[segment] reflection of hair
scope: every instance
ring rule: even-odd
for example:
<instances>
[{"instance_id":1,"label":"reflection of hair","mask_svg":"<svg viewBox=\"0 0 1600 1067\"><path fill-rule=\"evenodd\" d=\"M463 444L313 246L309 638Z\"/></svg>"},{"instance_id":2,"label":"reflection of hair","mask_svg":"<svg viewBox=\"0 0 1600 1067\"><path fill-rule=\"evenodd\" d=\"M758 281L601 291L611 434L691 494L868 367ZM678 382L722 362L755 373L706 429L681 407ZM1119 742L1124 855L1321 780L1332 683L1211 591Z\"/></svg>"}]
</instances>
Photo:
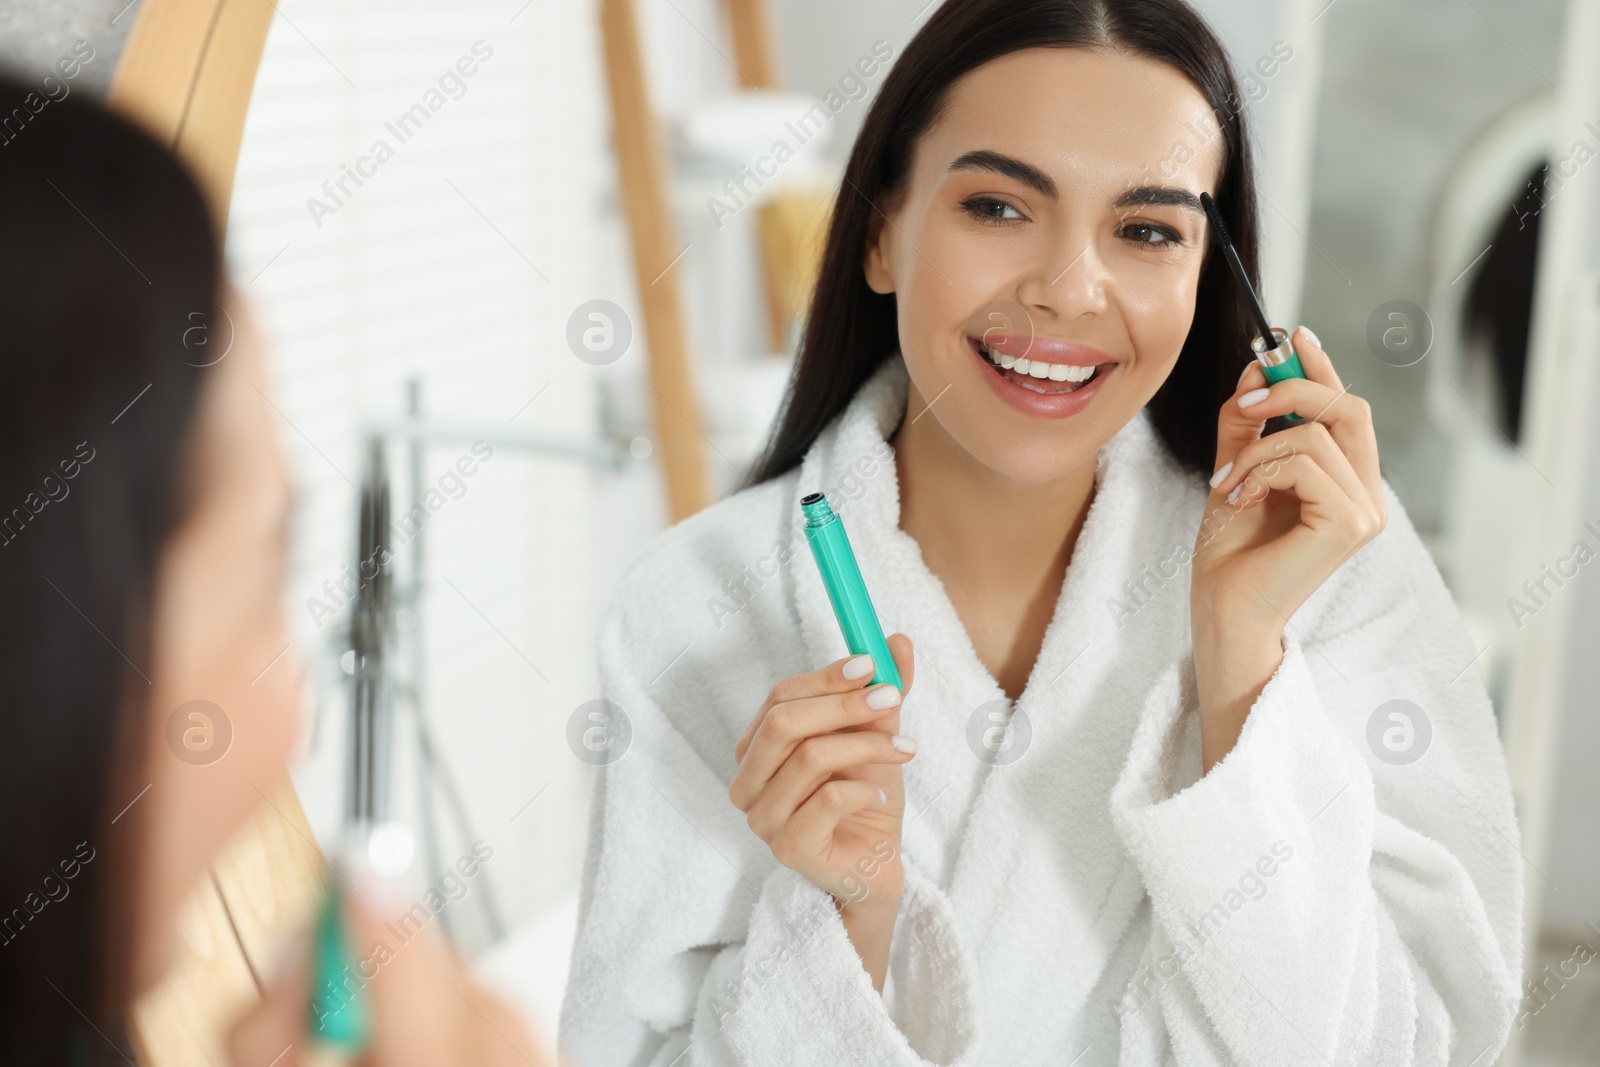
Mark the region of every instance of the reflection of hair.
<instances>
[{"instance_id":1,"label":"reflection of hair","mask_svg":"<svg viewBox=\"0 0 1600 1067\"><path fill-rule=\"evenodd\" d=\"M1489 250L1470 285L1463 311L1463 329L1469 339L1483 341L1488 349L1496 395L1494 409L1499 427L1513 443L1519 441L1527 358L1533 311L1535 270L1544 200L1537 190L1548 188L1549 164L1543 160L1529 173L1523 192L1501 216Z\"/></svg>"},{"instance_id":2,"label":"reflection of hair","mask_svg":"<svg viewBox=\"0 0 1600 1067\"><path fill-rule=\"evenodd\" d=\"M777 477L797 465L825 426L899 344L894 296L874 293L864 280L863 258L875 210L904 187L916 142L936 121L951 83L981 64L1018 50L1036 47L1112 47L1170 65L1190 78L1210 104L1223 134L1224 170L1214 197L1252 281L1256 281L1257 217L1249 150L1236 83L1222 47L1200 17L1180 0L947 0L914 37L886 77L853 148L835 204L816 287L784 408L752 478L758 482ZM1175 367L1148 405L1153 424L1180 463L1208 476L1214 463L1217 414L1250 356L1251 328L1242 295L1221 256L1208 254L1201 274L1191 330Z\"/></svg>"},{"instance_id":3,"label":"reflection of hair","mask_svg":"<svg viewBox=\"0 0 1600 1067\"><path fill-rule=\"evenodd\" d=\"M6 919L0 950L0 1063L58 1063L80 1038L79 1058L107 1051L79 1014L116 1025L126 996L131 878L148 798L111 823L144 786L134 762L144 754L151 659L147 621L158 557L179 516L183 440L193 417L201 372L192 329L215 316L220 264L217 235L195 182L170 154L130 124L79 95L37 113L0 146L0 516L14 520L0 532L0 761L0 919ZM97 852L105 858L75 868L69 897L41 904L44 879ZM31 86L0 75L0 115L26 114ZM45 502L44 477L67 477L68 494Z\"/></svg>"}]
</instances>

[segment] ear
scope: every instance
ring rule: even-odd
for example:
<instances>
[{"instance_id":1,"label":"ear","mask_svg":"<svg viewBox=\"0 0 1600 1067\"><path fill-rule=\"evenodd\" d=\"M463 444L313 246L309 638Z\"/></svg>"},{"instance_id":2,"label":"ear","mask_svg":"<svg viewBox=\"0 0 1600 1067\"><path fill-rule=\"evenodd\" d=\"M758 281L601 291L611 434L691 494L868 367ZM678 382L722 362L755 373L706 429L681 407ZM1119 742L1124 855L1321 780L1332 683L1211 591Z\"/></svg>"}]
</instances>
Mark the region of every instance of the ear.
<instances>
[{"instance_id":1,"label":"ear","mask_svg":"<svg viewBox=\"0 0 1600 1067\"><path fill-rule=\"evenodd\" d=\"M886 217L881 208L875 204L869 226L863 258L863 269L868 286L876 293L886 295L895 292L894 278L890 266L888 236L893 228L885 225Z\"/></svg>"}]
</instances>

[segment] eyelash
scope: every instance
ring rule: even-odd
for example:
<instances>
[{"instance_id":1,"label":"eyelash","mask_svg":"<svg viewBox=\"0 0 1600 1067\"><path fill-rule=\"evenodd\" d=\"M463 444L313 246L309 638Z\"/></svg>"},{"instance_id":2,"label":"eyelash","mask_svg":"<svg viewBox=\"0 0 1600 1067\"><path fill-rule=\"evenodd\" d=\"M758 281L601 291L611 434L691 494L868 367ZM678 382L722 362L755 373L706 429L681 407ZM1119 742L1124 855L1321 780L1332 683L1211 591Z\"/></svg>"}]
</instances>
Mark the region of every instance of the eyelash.
<instances>
[{"instance_id":1,"label":"eyelash","mask_svg":"<svg viewBox=\"0 0 1600 1067\"><path fill-rule=\"evenodd\" d=\"M1015 207L1009 203L995 198L978 196L970 198L962 202L961 207L971 216L978 221L987 225L1000 226L1006 225L1021 220L1001 218L985 213L982 208L995 207L1017 211Z\"/></svg>"},{"instance_id":2,"label":"eyelash","mask_svg":"<svg viewBox=\"0 0 1600 1067\"><path fill-rule=\"evenodd\" d=\"M1183 244L1182 238L1176 231L1169 227L1152 223L1136 222L1124 225L1123 230L1138 229L1146 230L1162 235L1164 241L1135 241L1135 243L1155 248L1177 247Z\"/></svg>"},{"instance_id":3,"label":"eyelash","mask_svg":"<svg viewBox=\"0 0 1600 1067\"><path fill-rule=\"evenodd\" d=\"M971 197L960 205L965 212L981 223L992 226L1004 226L1023 220L998 217L987 212L985 208L998 208L1018 211L1015 207L1007 202L990 197ZM1137 240L1133 242L1153 248L1174 247L1184 244L1181 235L1170 227L1154 223L1136 222L1122 226L1122 231L1133 229L1147 230L1163 237L1162 241Z\"/></svg>"}]
</instances>

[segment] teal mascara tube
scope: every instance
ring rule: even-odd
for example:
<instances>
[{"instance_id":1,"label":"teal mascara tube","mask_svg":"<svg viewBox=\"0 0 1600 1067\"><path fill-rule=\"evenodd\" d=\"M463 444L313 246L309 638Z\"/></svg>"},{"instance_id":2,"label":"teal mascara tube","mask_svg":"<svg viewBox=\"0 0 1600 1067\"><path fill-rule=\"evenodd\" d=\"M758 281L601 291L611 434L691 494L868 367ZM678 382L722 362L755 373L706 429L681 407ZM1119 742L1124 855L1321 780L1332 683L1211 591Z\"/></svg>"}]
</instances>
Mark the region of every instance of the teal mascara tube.
<instances>
[{"instance_id":1,"label":"teal mascara tube","mask_svg":"<svg viewBox=\"0 0 1600 1067\"><path fill-rule=\"evenodd\" d=\"M835 513L822 493L812 493L802 498L800 503L805 522L804 530L847 645L852 654L867 654L873 657L875 672L871 684L887 682L904 689L894 661L887 644L840 516Z\"/></svg>"}]
</instances>

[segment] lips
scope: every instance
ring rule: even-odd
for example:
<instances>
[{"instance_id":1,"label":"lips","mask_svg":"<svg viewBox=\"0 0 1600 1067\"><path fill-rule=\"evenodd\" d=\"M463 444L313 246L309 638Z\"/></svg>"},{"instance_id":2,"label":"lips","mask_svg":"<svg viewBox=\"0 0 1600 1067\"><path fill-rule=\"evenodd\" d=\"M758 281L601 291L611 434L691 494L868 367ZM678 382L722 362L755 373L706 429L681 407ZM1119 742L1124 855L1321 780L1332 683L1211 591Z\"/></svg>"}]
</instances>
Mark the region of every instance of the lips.
<instances>
[{"instance_id":1,"label":"lips","mask_svg":"<svg viewBox=\"0 0 1600 1067\"><path fill-rule=\"evenodd\" d=\"M976 337L967 338L970 349L986 369L986 376L1004 400L1028 414L1051 418L1069 417L1084 409L1119 364L1090 346L1046 339L1006 336L997 331L986 340Z\"/></svg>"}]
</instances>

